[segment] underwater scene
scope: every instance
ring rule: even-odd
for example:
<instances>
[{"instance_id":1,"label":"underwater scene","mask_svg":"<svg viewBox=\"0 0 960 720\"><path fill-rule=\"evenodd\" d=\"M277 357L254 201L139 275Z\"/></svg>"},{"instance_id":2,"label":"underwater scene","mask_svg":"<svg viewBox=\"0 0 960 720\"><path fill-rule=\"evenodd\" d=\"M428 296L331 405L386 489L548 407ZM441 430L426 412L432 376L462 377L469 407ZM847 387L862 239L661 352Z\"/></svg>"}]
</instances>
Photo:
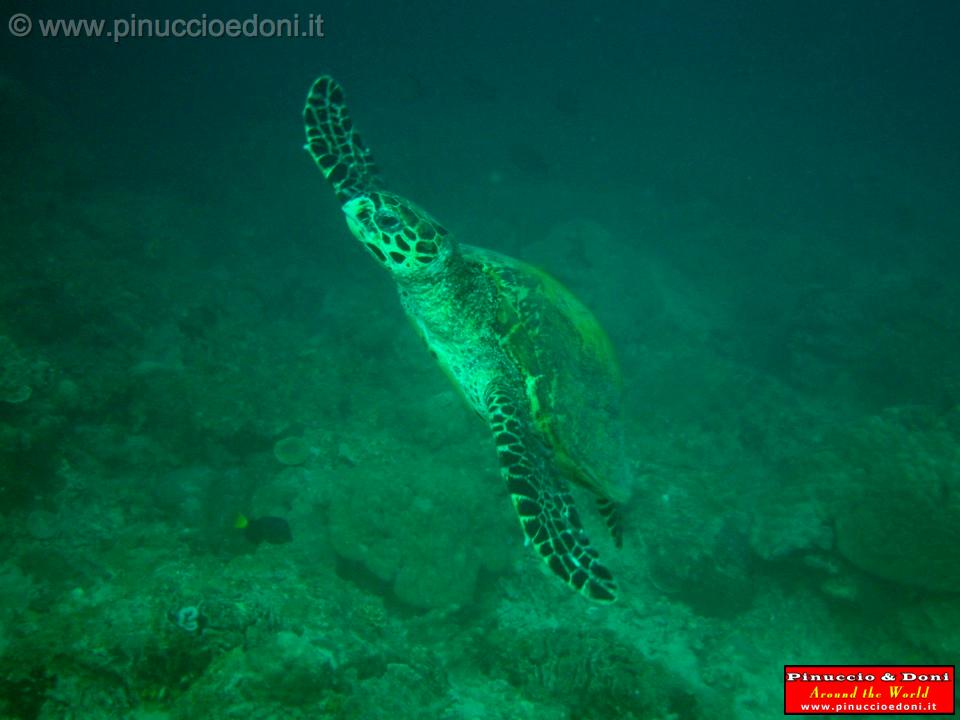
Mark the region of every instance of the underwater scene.
<instances>
[{"instance_id":1,"label":"underwater scene","mask_svg":"<svg viewBox=\"0 0 960 720\"><path fill-rule=\"evenodd\" d=\"M952 716L960 626L960 5L946 0L549 2L344 0L292 3L23 2L4 4L0 40L0 720L765 720L793 712L814 717ZM881 687L870 672L907 681L915 683Z\"/></svg>"}]
</instances>

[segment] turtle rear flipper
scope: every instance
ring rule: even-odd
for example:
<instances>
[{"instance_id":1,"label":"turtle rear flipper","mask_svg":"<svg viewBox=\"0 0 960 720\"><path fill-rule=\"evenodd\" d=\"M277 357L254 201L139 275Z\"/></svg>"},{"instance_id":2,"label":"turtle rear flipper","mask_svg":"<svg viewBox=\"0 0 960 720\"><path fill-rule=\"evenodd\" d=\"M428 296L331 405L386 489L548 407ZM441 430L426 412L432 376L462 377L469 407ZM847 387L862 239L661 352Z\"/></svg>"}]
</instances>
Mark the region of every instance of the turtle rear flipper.
<instances>
[{"instance_id":1,"label":"turtle rear flipper","mask_svg":"<svg viewBox=\"0 0 960 720\"><path fill-rule=\"evenodd\" d=\"M322 76L314 82L309 92L303 113L307 138L306 148L335 191L337 199L343 204L355 197L380 186L376 166L370 152L353 126L341 86L330 76Z\"/></svg>"},{"instance_id":2,"label":"turtle rear flipper","mask_svg":"<svg viewBox=\"0 0 960 720\"><path fill-rule=\"evenodd\" d=\"M598 510L604 520L606 526L617 548L622 548L623 541L622 515L619 503L599 496L596 500Z\"/></svg>"},{"instance_id":3,"label":"turtle rear flipper","mask_svg":"<svg viewBox=\"0 0 960 720\"><path fill-rule=\"evenodd\" d=\"M594 474L585 467L577 465L564 455L558 456L561 469L568 480L587 489L596 496L596 506L616 547L621 550L623 543L623 530L621 502L606 494L612 489L616 489L618 486L599 482Z\"/></svg>"},{"instance_id":4,"label":"turtle rear flipper","mask_svg":"<svg viewBox=\"0 0 960 720\"><path fill-rule=\"evenodd\" d=\"M617 595L617 586L610 571L598 561L598 552L592 547L581 524L571 495L547 465L547 461L532 449L533 441L525 430L525 421L508 391L494 388L487 395L487 408L500 462L501 474L505 481L523 530L538 554L555 575L586 597L599 602L613 602Z\"/></svg>"}]
</instances>

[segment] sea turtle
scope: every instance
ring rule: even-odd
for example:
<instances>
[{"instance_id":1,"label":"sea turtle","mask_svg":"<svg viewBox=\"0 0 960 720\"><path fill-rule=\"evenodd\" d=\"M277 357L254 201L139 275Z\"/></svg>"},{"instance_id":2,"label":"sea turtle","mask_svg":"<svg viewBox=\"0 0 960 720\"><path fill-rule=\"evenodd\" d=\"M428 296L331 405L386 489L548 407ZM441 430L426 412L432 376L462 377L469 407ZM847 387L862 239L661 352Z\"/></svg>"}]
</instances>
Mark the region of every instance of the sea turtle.
<instances>
[{"instance_id":1,"label":"sea turtle","mask_svg":"<svg viewBox=\"0 0 960 720\"><path fill-rule=\"evenodd\" d=\"M325 75L311 85L304 111L307 149L335 191L352 234L395 279L403 307L434 356L493 434L503 477L526 538L553 573L588 598L605 603L617 599L617 584L584 533L567 481L581 485L597 495L598 506L618 548L622 543L619 506L623 499L625 467L620 413L621 381L611 344L592 314L567 289L543 271L499 253L459 243L437 220L413 203L383 188L371 155L353 126L340 84Z\"/></svg>"}]
</instances>

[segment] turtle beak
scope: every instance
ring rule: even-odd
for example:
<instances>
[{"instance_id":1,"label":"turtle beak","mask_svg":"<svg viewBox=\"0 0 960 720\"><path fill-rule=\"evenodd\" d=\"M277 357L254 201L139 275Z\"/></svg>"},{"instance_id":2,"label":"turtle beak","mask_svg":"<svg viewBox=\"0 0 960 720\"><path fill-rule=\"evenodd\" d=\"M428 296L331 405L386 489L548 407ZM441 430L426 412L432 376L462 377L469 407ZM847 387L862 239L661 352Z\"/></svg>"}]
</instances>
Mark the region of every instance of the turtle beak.
<instances>
[{"instance_id":1,"label":"turtle beak","mask_svg":"<svg viewBox=\"0 0 960 720\"><path fill-rule=\"evenodd\" d=\"M354 235L359 239L363 239L368 234L375 232L376 228L373 225L373 208L370 199L362 195L353 198L344 204L342 208L349 228Z\"/></svg>"},{"instance_id":2,"label":"turtle beak","mask_svg":"<svg viewBox=\"0 0 960 720\"><path fill-rule=\"evenodd\" d=\"M381 264L388 265L388 258L381 246L380 234L374 221L374 203L368 196L360 195L346 202L342 207L348 227L351 232Z\"/></svg>"}]
</instances>

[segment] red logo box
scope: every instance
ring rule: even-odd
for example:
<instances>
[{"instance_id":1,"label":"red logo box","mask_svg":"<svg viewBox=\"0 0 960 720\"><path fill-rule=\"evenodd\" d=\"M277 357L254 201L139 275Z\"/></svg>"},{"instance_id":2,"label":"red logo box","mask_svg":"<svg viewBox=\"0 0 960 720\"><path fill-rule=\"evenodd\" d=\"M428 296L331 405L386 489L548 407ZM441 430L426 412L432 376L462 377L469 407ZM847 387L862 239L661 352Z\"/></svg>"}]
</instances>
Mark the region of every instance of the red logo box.
<instances>
[{"instance_id":1,"label":"red logo box","mask_svg":"<svg viewBox=\"0 0 960 720\"><path fill-rule=\"evenodd\" d=\"M843 665L821 666L798 665L784 667L785 698L784 703L784 715L816 715L827 714L850 715L908 715L955 714L955 665L920 665Z\"/></svg>"}]
</instances>

